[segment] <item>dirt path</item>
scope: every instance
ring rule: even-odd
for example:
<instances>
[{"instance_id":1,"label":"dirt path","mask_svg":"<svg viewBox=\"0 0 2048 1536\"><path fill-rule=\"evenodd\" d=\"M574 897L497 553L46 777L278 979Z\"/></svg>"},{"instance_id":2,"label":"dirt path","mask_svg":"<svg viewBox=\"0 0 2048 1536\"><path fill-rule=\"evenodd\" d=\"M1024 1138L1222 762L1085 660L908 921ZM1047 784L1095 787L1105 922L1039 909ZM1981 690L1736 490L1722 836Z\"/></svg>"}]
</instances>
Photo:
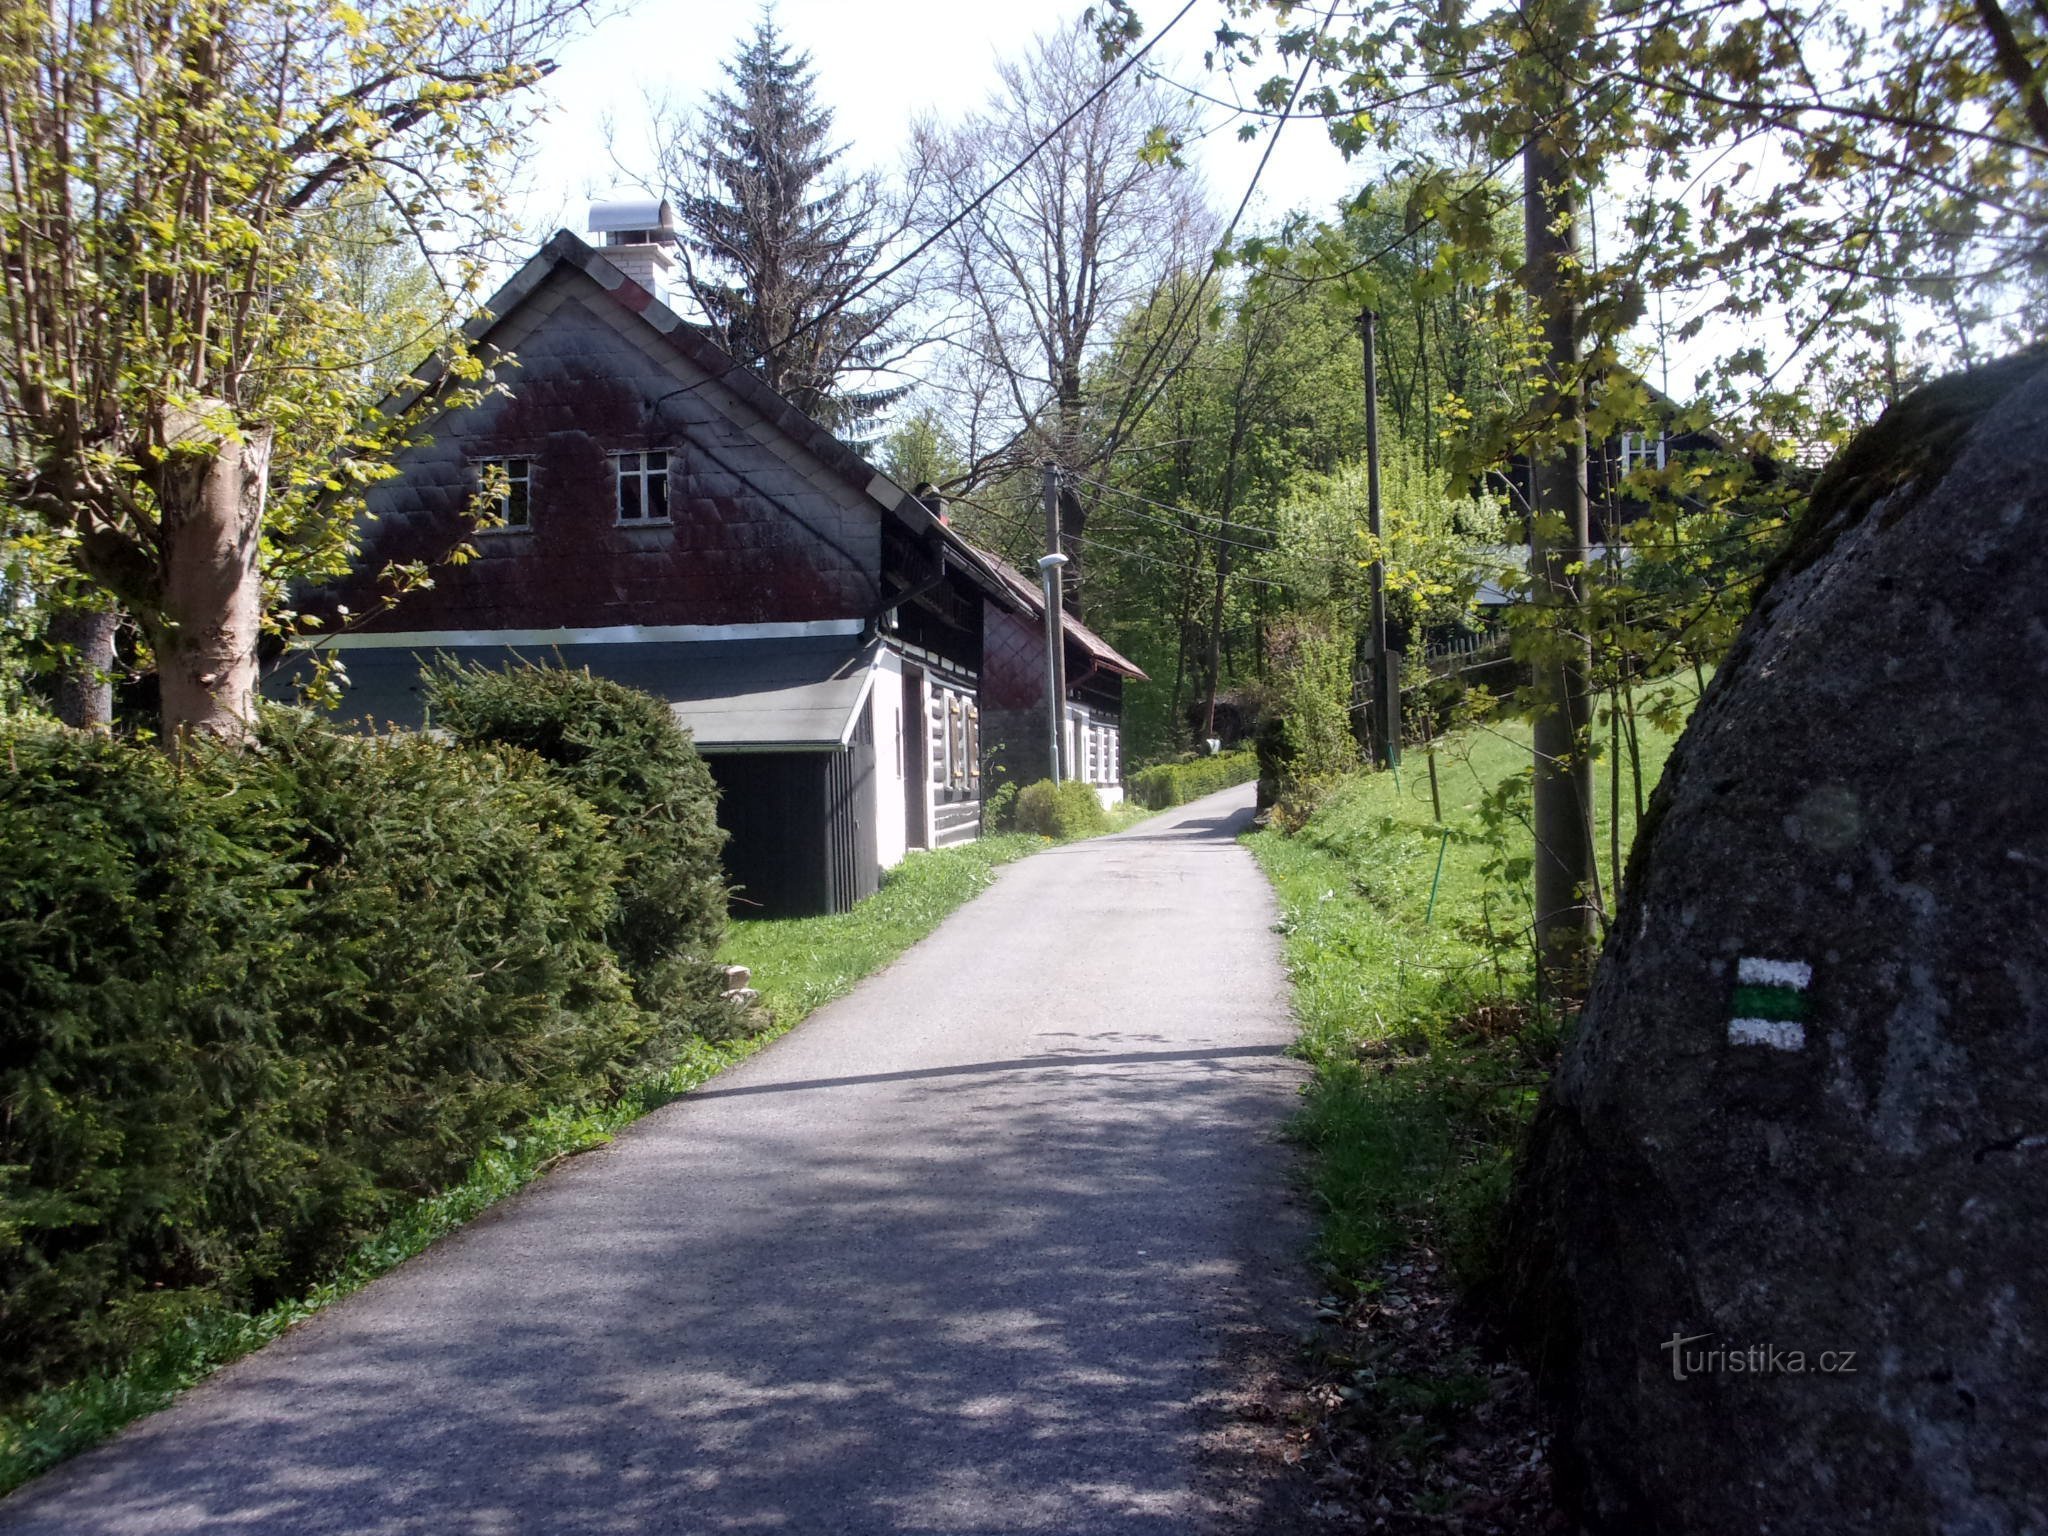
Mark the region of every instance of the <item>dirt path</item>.
<instances>
[{"instance_id":1,"label":"dirt path","mask_svg":"<svg viewBox=\"0 0 2048 1536\"><path fill-rule=\"evenodd\" d=\"M1119 837L1059 848L1020 863L900 961L731 1074L656 1114L119 1438L0 1503L0 1531L51 1533L582 1533L703 1532L1185 1533L1260 1529L1288 1497L1287 1483L1229 1430L1232 1376L1262 1319L1299 1317L1305 1225L1287 1193L1288 1152L1274 1139L1299 1086L1270 891L1234 836L1249 814L1249 787L1173 811Z\"/></svg>"}]
</instances>

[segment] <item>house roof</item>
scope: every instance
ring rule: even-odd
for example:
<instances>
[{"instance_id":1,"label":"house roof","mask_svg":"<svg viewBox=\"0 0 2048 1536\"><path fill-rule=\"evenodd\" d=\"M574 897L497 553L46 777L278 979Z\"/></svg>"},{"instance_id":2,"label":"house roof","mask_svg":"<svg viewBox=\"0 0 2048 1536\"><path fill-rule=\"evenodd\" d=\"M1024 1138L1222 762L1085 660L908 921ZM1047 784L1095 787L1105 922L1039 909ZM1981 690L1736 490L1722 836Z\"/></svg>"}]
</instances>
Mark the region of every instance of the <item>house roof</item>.
<instances>
[{"instance_id":1,"label":"house roof","mask_svg":"<svg viewBox=\"0 0 2048 1536\"><path fill-rule=\"evenodd\" d=\"M1147 680L1147 675L1134 663L1117 651L1105 640L1071 614L1063 614L1065 634L1103 669L1137 680ZM1009 589L1029 613L1042 619L1044 612L1044 601L1041 589L1021 573L998 557L971 545L967 545Z\"/></svg>"},{"instance_id":2,"label":"house roof","mask_svg":"<svg viewBox=\"0 0 2048 1536\"><path fill-rule=\"evenodd\" d=\"M439 657L496 669L524 665L556 665L582 669L663 698L703 752L832 750L846 745L873 683L879 646L852 635L793 639L581 643L525 649L501 645L361 648L342 652L350 680L341 711L343 718L414 728L428 724L420 679L422 668ZM295 652L264 685L273 696L285 693L309 661Z\"/></svg>"}]
</instances>

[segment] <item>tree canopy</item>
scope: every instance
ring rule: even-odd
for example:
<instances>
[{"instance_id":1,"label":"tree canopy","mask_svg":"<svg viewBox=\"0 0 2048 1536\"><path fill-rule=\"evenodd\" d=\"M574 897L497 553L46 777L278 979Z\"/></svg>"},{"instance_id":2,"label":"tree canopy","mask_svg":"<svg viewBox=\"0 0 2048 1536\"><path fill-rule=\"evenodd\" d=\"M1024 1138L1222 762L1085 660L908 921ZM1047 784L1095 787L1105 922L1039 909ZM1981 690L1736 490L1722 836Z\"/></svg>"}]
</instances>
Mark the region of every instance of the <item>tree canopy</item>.
<instances>
[{"instance_id":1,"label":"tree canopy","mask_svg":"<svg viewBox=\"0 0 2048 1536\"><path fill-rule=\"evenodd\" d=\"M334 571L348 558L355 493L388 470L388 450L413 416L372 410L393 356L430 345L459 306L504 220L503 170L526 115L520 94L546 74L545 52L584 11L584 0L487 0L480 6L409 0L334 6L305 0L62 0L8 9L0 36L0 112L7 192L0 200L0 261L9 275L0 309L0 410L7 420L6 498L35 519L37 533L135 616L160 677L168 727L234 731L250 709L264 580ZM373 202L442 267L440 291L418 289L419 334L395 335L390 311L367 312L336 229ZM478 362L451 356L438 375L445 387L475 382Z\"/></svg>"}]
</instances>

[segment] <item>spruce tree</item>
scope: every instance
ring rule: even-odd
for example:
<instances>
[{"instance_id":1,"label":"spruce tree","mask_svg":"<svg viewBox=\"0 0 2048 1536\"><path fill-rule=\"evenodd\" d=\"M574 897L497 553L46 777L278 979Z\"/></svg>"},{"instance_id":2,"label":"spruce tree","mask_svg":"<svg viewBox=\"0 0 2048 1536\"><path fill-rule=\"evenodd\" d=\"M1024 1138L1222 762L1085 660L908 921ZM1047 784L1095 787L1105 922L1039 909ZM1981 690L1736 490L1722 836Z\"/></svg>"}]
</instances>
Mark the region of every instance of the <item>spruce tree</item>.
<instances>
[{"instance_id":1,"label":"spruce tree","mask_svg":"<svg viewBox=\"0 0 2048 1536\"><path fill-rule=\"evenodd\" d=\"M843 435L855 435L904 392L901 388L849 389L846 382L887 364L893 351L890 323L904 299L855 298L888 238L884 197L874 179L847 175L840 165L846 146L831 144L832 111L818 104L809 54L791 54L770 13L762 15L751 40L724 66L731 87L716 94L688 132L663 155L682 235L683 280L705 323L722 346L798 407Z\"/></svg>"}]
</instances>

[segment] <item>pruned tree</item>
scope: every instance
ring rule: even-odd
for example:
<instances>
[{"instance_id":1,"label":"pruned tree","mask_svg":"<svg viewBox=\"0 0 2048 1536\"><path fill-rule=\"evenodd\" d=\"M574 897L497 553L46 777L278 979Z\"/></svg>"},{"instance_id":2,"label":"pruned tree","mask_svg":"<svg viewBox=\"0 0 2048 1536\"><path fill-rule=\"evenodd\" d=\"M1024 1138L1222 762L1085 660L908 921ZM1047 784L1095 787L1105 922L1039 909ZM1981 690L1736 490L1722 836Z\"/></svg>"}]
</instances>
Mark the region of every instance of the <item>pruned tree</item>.
<instances>
[{"instance_id":1,"label":"pruned tree","mask_svg":"<svg viewBox=\"0 0 2048 1536\"><path fill-rule=\"evenodd\" d=\"M976 482L1047 461L1088 476L1108 462L1197 338L1213 298L1206 282L1171 280L1204 267L1216 230L1199 178L1169 151L1197 127L1190 100L1136 74L1117 81L1092 24L1085 18L1039 38L1024 57L999 66L1000 88L986 109L949 128L927 121L914 135L915 164L933 190L924 217L936 233L936 283L959 308L951 401ZM1123 319L1170 287L1179 306L1172 324L1161 326L1113 368L1104 368ZM1077 538L1094 498L1070 498L1064 529ZM983 193L1019 164L1022 168L990 196Z\"/></svg>"},{"instance_id":2,"label":"pruned tree","mask_svg":"<svg viewBox=\"0 0 2048 1536\"><path fill-rule=\"evenodd\" d=\"M407 409L376 413L387 357L431 344L463 302L503 220L504 166L528 113L521 94L548 71L544 53L584 12L587 0L366 0L360 5L288 0L55 0L8 8L0 25L0 212L0 412L7 424L3 495L63 542L76 568L132 615L160 681L164 733L239 733L251 713L267 600L291 577L331 572L347 559L356 492L387 471L388 450L434 402L434 391L410 391ZM348 253L333 240L339 207L371 198L444 275L419 337L397 337L345 282ZM479 379L477 359L451 355L436 375L446 389Z\"/></svg>"},{"instance_id":3,"label":"pruned tree","mask_svg":"<svg viewBox=\"0 0 2048 1536\"><path fill-rule=\"evenodd\" d=\"M819 103L809 54L792 53L770 14L762 15L750 40L724 66L730 85L694 112L656 103L652 115L655 168L652 180L673 203L683 232L680 269L687 294L721 347L804 411L842 434L857 436L905 392L902 386L874 382L903 355L895 324L909 298L908 289L884 290L874 282L903 227L906 195L893 197L873 174L852 174L845 166L846 146L832 142L833 112Z\"/></svg>"}]
</instances>

